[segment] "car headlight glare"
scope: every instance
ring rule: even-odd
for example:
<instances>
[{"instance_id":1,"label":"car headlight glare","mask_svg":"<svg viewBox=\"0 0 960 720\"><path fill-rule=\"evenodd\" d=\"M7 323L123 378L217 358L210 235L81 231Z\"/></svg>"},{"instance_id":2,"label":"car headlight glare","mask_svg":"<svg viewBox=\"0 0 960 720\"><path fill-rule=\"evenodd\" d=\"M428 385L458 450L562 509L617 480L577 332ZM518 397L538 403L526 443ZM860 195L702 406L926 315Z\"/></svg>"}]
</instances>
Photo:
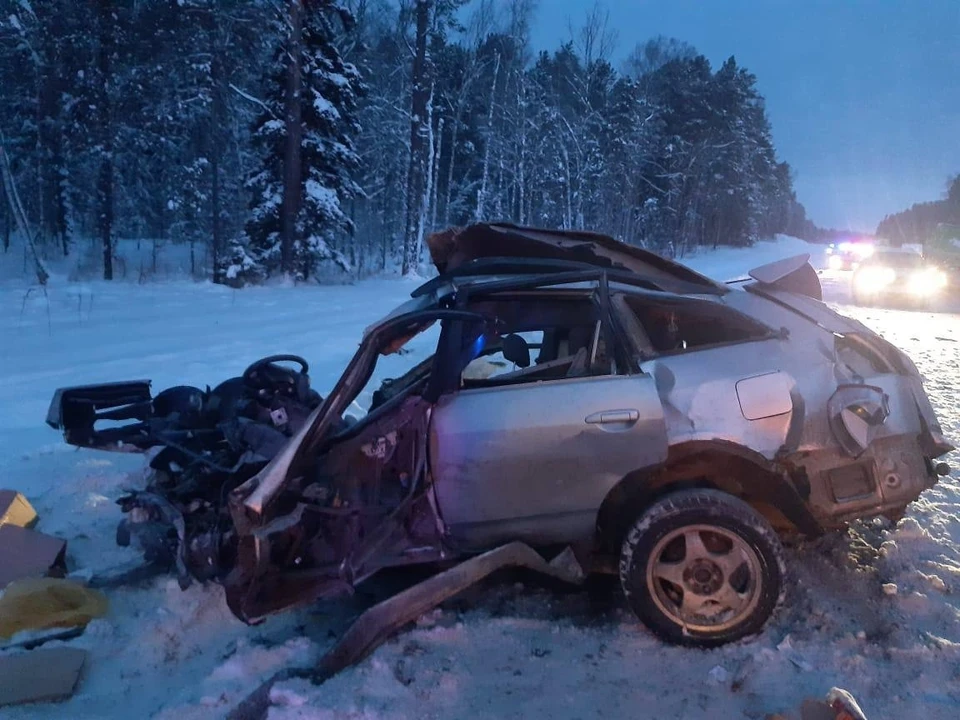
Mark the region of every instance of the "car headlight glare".
<instances>
[{"instance_id":1,"label":"car headlight glare","mask_svg":"<svg viewBox=\"0 0 960 720\"><path fill-rule=\"evenodd\" d=\"M908 286L909 291L916 295L929 295L940 291L947 285L947 277L941 270L934 268L915 272L911 277Z\"/></svg>"},{"instance_id":2,"label":"car headlight glare","mask_svg":"<svg viewBox=\"0 0 960 720\"><path fill-rule=\"evenodd\" d=\"M882 267L877 268L870 268L861 270L856 280L859 289L866 292L876 292L885 288L896 280L896 272L890 268Z\"/></svg>"}]
</instances>

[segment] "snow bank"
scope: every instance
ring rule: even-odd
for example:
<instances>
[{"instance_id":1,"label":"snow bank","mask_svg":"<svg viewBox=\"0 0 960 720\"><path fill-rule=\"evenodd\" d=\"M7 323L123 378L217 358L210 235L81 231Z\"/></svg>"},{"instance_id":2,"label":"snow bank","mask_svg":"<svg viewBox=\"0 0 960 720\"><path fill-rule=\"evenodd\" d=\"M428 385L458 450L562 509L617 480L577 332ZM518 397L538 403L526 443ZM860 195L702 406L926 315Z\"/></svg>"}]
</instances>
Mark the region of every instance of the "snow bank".
<instances>
[{"instance_id":1,"label":"snow bank","mask_svg":"<svg viewBox=\"0 0 960 720\"><path fill-rule=\"evenodd\" d=\"M114 539L120 512L114 501L125 487L143 487L143 457L78 450L63 444L58 434L43 424L49 402L56 387L121 379L152 378L155 389L185 382L202 386L239 374L252 361L268 353L298 353L309 359L316 387L326 393L356 349L361 329L406 298L415 282L383 281L343 287L254 288L240 291L206 283L178 282L141 284L96 282L54 284L45 296L35 291L26 294L22 284L0 285L0 482L27 494L41 516L39 530L68 539L70 565L94 573L132 566L140 560L135 550L116 546ZM247 682L257 681L295 659L309 657L309 649L300 648L288 656L262 654L303 634L298 626L312 624L322 641L329 627L298 613L278 618L252 630L231 616L219 588L194 586L182 594L175 581L166 578L138 587L110 592L111 612L74 643L91 649L92 654L80 695L66 705L2 711L0 717L100 718L152 716L163 708L167 717L210 717L214 709L226 709L243 695L236 662L245 664Z\"/></svg>"},{"instance_id":2,"label":"snow bank","mask_svg":"<svg viewBox=\"0 0 960 720\"><path fill-rule=\"evenodd\" d=\"M271 719L295 718L630 717L648 714L659 717L755 717L796 707L805 695L821 696L832 684L852 689L871 719L917 717L938 720L960 716L960 553L960 487L949 477L922 498L897 528L859 524L850 533L789 550L791 580L787 603L759 638L709 652L676 649L656 641L626 610L615 587L563 593L533 585L491 584L447 605L380 649L367 661L318 688L296 681L274 689ZM143 458L70 449L43 422L50 396L58 386L122 379L152 378L157 388L179 383L210 384L237 373L258 356L281 352L299 353L310 361L314 385L325 394L357 346L360 330L407 297L413 281L380 280L339 287L264 287L238 291L203 283L54 283L46 298L19 283L0 286L0 484L25 491L41 515L40 530L67 538L71 566L97 572L137 562L136 552L114 546L120 489L143 482ZM157 717L169 720L222 717L251 687L283 666L310 664L341 633L363 600L323 604L248 628L230 616L219 588L194 586L182 593L171 578L110 592L111 613L70 644L91 649L88 669L76 697L65 704L3 710L4 719ZM957 407L960 325L955 317L847 309L906 349L922 369L949 436L960 437L960 412ZM750 268L786 256L820 249L790 238L741 250L724 249L684 259L696 269L722 281L741 276ZM390 359L378 372L387 376L427 355L432 337L424 337L413 349L415 355Z\"/></svg>"},{"instance_id":3,"label":"snow bank","mask_svg":"<svg viewBox=\"0 0 960 720\"><path fill-rule=\"evenodd\" d=\"M117 239L114 251L114 266L115 280L123 282L143 282L156 280L191 279L194 275L207 276L210 263L206 246L201 244L191 247L189 243L144 239L139 240ZM74 282L102 277L102 248L98 241L82 240L72 244L69 256L43 260L55 283ZM0 281L8 283L32 278L30 271L30 261L22 244L15 235L10 250L5 253L0 252Z\"/></svg>"},{"instance_id":4,"label":"snow bank","mask_svg":"<svg viewBox=\"0 0 960 720\"><path fill-rule=\"evenodd\" d=\"M778 260L795 255L808 254L814 267L819 268L824 265L825 247L792 237L780 235L774 240L761 241L749 248L737 248L723 247L712 250L704 250L677 260L710 278L723 282L745 277L750 269Z\"/></svg>"}]
</instances>

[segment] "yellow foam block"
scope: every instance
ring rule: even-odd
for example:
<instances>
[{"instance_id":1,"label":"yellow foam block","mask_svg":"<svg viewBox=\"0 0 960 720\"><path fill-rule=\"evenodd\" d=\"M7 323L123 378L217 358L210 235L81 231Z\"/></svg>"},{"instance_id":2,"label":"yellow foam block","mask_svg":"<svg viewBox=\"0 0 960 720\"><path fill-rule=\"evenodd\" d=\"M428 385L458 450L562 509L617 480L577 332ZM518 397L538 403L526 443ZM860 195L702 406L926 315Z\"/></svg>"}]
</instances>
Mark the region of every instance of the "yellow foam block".
<instances>
[{"instance_id":1,"label":"yellow foam block","mask_svg":"<svg viewBox=\"0 0 960 720\"><path fill-rule=\"evenodd\" d=\"M93 619L102 617L108 612L108 599L100 592L65 579L35 578L21 578L8 585L0 599L0 639L6 639L21 631L54 628L84 627Z\"/></svg>"},{"instance_id":2,"label":"yellow foam block","mask_svg":"<svg viewBox=\"0 0 960 720\"><path fill-rule=\"evenodd\" d=\"M27 499L20 493L10 490L0 490L0 526L8 524L30 529L38 522L38 515Z\"/></svg>"}]
</instances>

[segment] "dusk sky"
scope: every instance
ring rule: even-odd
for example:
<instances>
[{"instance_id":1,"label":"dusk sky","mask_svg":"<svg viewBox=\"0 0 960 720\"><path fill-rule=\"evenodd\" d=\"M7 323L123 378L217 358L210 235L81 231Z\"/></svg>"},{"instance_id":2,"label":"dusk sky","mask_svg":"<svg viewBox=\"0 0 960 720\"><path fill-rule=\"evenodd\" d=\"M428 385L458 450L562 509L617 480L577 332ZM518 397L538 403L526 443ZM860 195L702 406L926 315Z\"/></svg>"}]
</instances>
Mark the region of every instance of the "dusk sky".
<instances>
[{"instance_id":1,"label":"dusk sky","mask_svg":"<svg viewBox=\"0 0 960 720\"><path fill-rule=\"evenodd\" d=\"M812 219L821 226L873 231L884 215L904 209L914 202L941 199L948 175L960 173L960 0L605 0L617 38L614 62L617 66L637 43L660 34L690 42L716 66L731 54L758 77L758 88L766 98L778 152L795 169L797 193ZM578 27L596 0L540 0L532 31L535 49L552 49L569 38L568 19Z\"/></svg>"}]
</instances>

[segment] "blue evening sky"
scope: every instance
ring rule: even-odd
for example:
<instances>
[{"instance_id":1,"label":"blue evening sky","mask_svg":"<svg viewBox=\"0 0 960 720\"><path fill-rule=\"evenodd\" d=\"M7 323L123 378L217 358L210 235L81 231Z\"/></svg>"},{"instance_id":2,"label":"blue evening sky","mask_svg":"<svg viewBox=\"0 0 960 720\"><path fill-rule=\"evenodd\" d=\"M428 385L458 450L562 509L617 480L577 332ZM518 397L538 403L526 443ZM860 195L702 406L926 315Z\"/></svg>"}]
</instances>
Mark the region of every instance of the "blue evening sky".
<instances>
[{"instance_id":1,"label":"blue evening sky","mask_svg":"<svg viewBox=\"0 0 960 720\"><path fill-rule=\"evenodd\" d=\"M795 170L797 191L811 218L821 226L873 231L883 216L917 202L942 198L948 174L960 173L960 0L606 0L604 4L618 39L612 59L617 66L637 43L659 34L687 41L708 57L715 67L731 54L758 77L759 90L765 96L778 152ZM569 38L568 19L578 28L596 0L540 0L531 29L535 50L552 49Z\"/></svg>"}]
</instances>

